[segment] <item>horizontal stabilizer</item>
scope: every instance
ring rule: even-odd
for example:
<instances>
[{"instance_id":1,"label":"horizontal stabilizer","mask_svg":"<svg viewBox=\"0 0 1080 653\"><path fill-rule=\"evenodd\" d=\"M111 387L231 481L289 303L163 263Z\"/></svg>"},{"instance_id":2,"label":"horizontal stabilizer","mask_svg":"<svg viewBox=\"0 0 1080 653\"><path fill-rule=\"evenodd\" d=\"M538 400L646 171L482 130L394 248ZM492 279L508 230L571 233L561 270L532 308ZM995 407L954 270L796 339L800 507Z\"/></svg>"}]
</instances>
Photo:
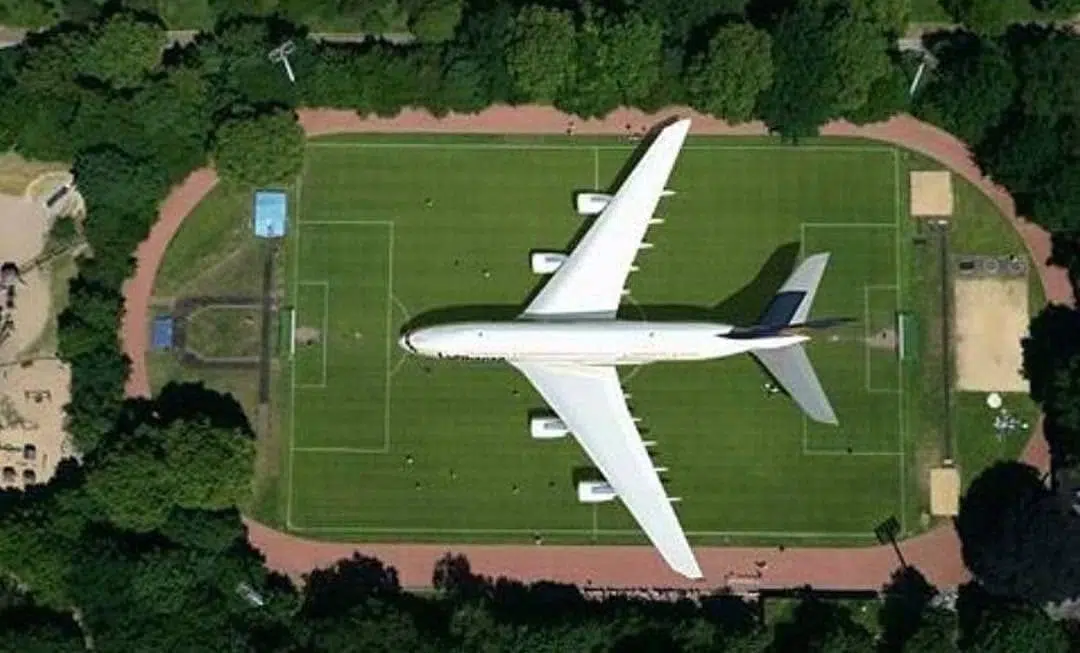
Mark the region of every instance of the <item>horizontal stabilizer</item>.
<instances>
[{"instance_id":1,"label":"horizontal stabilizer","mask_svg":"<svg viewBox=\"0 0 1080 653\"><path fill-rule=\"evenodd\" d=\"M834 425L838 423L835 413L815 373L802 344L798 344L778 349L770 349L756 350L751 352L784 388L806 414L815 421Z\"/></svg>"}]
</instances>

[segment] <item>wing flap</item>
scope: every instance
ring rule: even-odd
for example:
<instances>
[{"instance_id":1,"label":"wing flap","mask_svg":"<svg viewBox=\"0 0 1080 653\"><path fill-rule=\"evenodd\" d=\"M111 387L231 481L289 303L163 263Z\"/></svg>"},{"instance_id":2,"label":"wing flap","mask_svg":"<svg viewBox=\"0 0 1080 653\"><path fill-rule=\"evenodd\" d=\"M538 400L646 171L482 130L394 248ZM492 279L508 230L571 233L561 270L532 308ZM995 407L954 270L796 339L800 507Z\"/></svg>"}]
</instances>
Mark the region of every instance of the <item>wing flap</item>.
<instances>
[{"instance_id":1,"label":"wing flap","mask_svg":"<svg viewBox=\"0 0 1080 653\"><path fill-rule=\"evenodd\" d=\"M702 578L702 573L652 461L628 410L615 368L608 366L561 365L514 362L514 366L525 375L573 434L590 459L600 471L668 564L677 572L691 578Z\"/></svg>"}]
</instances>

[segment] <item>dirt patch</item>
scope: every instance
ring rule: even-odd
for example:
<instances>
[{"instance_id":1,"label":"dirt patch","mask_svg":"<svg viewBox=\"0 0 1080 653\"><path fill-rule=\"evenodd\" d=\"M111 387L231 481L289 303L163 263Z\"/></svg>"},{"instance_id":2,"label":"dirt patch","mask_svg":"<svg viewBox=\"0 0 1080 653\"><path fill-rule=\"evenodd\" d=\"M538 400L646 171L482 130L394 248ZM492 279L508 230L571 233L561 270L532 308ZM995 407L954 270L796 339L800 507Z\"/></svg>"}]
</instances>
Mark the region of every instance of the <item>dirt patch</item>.
<instances>
[{"instance_id":1,"label":"dirt patch","mask_svg":"<svg viewBox=\"0 0 1080 653\"><path fill-rule=\"evenodd\" d=\"M31 484L47 482L52 476L60 460L75 455L64 429L64 407L70 399L70 369L57 359L42 359L0 367L0 488L21 488Z\"/></svg>"},{"instance_id":2,"label":"dirt patch","mask_svg":"<svg viewBox=\"0 0 1080 653\"><path fill-rule=\"evenodd\" d=\"M931 514L935 516L955 517L958 513L960 496L960 474L956 468L944 467L930 470L931 504Z\"/></svg>"},{"instance_id":3,"label":"dirt patch","mask_svg":"<svg viewBox=\"0 0 1080 653\"><path fill-rule=\"evenodd\" d=\"M11 261L19 265L26 265L43 250L49 226L47 218L42 206L26 198L6 195L0 195L0 262Z\"/></svg>"},{"instance_id":4,"label":"dirt patch","mask_svg":"<svg viewBox=\"0 0 1080 653\"><path fill-rule=\"evenodd\" d=\"M321 330L311 327L301 326L296 328L294 339L297 345L310 345L320 343L322 336Z\"/></svg>"},{"instance_id":5,"label":"dirt patch","mask_svg":"<svg viewBox=\"0 0 1080 653\"><path fill-rule=\"evenodd\" d=\"M910 207L912 216L927 217L947 217L953 215L954 205L954 199L951 181L951 173L947 171L915 171L910 173Z\"/></svg>"},{"instance_id":6,"label":"dirt patch","mask_svg":"<svg viewBox=\"0 0 1080 653\"><path fill-rule=\"evenodd\" d=\"M953 333L956 346L957 389L967 391L981 391L1028 392L1028 385L1021 373L1022 361L1021 340L1027 331L1029 321L1028 298L1028 284L1026 279L958 279L954 285L955 316Z\"/></svg>"},{"instance_id":7,"label":"dirt patch","mask_svg":"<svg viewBox=\"0 0 1080 653\"><path fill-rule=\"evenodd\" d=\"M0 154L0 194L21 196L35 179L46 173L63 171L69 168L68 164L53 162L38 162L28 161L13 153Z\"/></svg>"},{"instance_id":8,"label":"dirt patch","mask_svg":"<svg viewBox=\"0 0 1080 653\"><path fill-rule=\"evenodd\" d=\"M21 281L17 281L12 287L2 291L2 303L0 303L0 325L11 324L7 331L0 326L0 365L15 361L38 342L49 323L52 295L49 276L45 269L39 267L21 273Z\"/></svg>"},{"instance_id":9,"label":"dirt patch","mask_svg":"<svg viewBox=\"0 0 1080 653\"><path fill-rule=\"evenodd\" d=\"M881 329L869 335L866 339L867 346L873 349L888 350L895 351L898 343L898 337L895 329L890 327Z\"/></svg>"}]
</instances>

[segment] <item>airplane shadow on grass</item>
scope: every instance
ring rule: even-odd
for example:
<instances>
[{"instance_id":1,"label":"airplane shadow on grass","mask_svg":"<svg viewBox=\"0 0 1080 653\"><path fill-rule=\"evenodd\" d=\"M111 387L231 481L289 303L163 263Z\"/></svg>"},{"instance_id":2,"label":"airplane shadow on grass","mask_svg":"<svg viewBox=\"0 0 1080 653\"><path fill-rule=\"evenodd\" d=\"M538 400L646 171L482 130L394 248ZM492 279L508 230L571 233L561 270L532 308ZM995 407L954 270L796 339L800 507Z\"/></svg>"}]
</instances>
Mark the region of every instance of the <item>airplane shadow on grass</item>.
<instances>
[{"instance_id":1,"label":"airplane shadow on grass","mask_svg":"<svg viewBox=\"0 0 1080 653\"><path fill-rule=\"evenodd\" d=\"M799 243L791 242L778 247L767 259L753 279L733 294L711 307L680 304L662 304L628 305L620 308L619 317L623 319L636 320L644 319L660 321L710 321L742 326L753 325L772 296L794 268L799 254ZM513 320L523 311L528 302L523 305L493 304L465 305L437 308L419 314L404 325L402 333L418 328L448 323L476 321L480 322Z\"/></svg>"}]
</instances>

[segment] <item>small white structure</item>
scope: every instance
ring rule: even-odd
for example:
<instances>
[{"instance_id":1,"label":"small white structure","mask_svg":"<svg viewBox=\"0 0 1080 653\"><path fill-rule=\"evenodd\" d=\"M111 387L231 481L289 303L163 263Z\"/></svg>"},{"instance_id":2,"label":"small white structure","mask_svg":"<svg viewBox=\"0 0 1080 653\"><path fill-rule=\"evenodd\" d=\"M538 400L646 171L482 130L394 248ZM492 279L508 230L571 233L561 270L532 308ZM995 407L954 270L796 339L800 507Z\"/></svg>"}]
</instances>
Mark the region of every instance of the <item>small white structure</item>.
<instances>
[{"instance_id":1,"label":"small white structure","mask_svg":"<svg viewBox=\"0 0 1080 653\"><path fill-rule=\"evenodd\" d=\"M569 430L563 421L556 417L549 417L539 416L530 418L530 433L532 438L542 440L562 438L569 434Z\"/></svg>"},{"instance_id":2,"label":"small white structure","mask_svg":"<svg viewBox=\"0 0 1080 653\"><path fill-rule=\"evenodd\" d=\"M581 192L576 195L575 200L575 210L579 215L588 217L597 215L603 211L612 198L609 194L586 192Z\"/></svg>"},{"instance_id":3,"label":"small white structure","mask_svg":"<svg viewBox=\"0 0 1080 653\"><path fill-rule=\"evenodd\" d=\"M585 217L590 217L598 215L605 209L612 199L612 195L603 193L587 192L581 192L576 194L575 199L575 209L578 214ZM664 189L660 194L660 198L669 197L674 195L675 191L668 189Z\"/></svg>"},{"instance_id":4,"label":"small white structure","mask_svg":"<svg viewBox=\"0 0 1080 653\"><path fill-rule=\"evenodd\" d=\"M614 490L606 481L588 480L583 480L578 483L577 490L578 498L581 503L599 503L608 502L614 500L617 496Z\"/></svg>"},{"instance_id":5,"label":"small white structure","mask_svg":"<svg viewBox=\"0 0 1080 653\"><path fill-rule=\"evenodd\" d=\"M288 58L291 53L295 50L295 44L290 40L275 48L268 53L268 57L271 62L284 64L283 65L290 82L295 83L295 76Z\"/></svg>"},{"instance_id":6,"label":"small white structure","mask_svg":"<svg viewBox=\"0 0 1080 653\"><path fill-rule=\"evenodd\" d=\"M1002 398L1000 394L996 392L992 392L987 395L986 402L988 407L992 409L996 410L1001 408L1003 404Z\"/></svg>"},{"instance_id":7,"label":"small white structure","mask_svg":"<svg viewBox=\"0 0 1080 653\"><path fill-rule=\"evenodd\" d=\"M552 274L558 270L567 258L566 254L555 252L533 252L530 257L531 269L534 274Z\"/></svg>"}]
</instances>

